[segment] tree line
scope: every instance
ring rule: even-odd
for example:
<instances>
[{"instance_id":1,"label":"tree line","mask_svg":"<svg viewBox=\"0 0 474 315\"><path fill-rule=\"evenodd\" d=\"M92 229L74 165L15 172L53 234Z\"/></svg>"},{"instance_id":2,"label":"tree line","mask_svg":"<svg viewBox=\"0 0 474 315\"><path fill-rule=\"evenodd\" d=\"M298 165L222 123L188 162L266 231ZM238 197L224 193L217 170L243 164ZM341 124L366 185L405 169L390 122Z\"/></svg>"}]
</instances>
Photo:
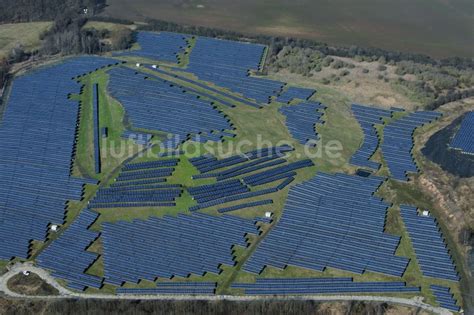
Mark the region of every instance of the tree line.
<instances>
[{"instance_id":1,"label":"tree line","mask_svg":"<svg viewBox=\"0 0 474 315\"><path fill-rule=\"evenodd\" d=\"M41 44L39 49L32 51L26 51L20 46L14 47L4 58L0 58L0 88L5 84L12 64L27 60L32 56L39 57L59 54L63 55L82 54L98 54L114 50L122 50L130 47L133 41L133 35L131 30L124 28L111 31L105 29L99 30L86 26L87 21L105 5L105 0L1 0L0 5L0 22L14 22L53 21L53 25L40 36ZM83 11L87 8L87 14Z\"/></svg>"},{"instance_id":2,"label":"tree line","mask_svg":"<svg viewBox=\"0 0 474 315\"><path fill-rule=\"evenodd\" d=\"M329 303L289 299L285 301L281 300L232 301L210 301L202 300L198 301L190 300L175 301L171 300L105 300L83 299L62 299L48 301L44 300L8 299L0 298L0 303L6 314L27 314L31 313L56 314L86 313L91 314L108 314L115 313L127 315L150 314L220 314L225 315L276 314L314 314L329 315L334 314L335 310L340 314L358 314L377 315L392 314L400 311L400 307L389 305L385 303L351 301L347 302L335 302ZM420 313L422 309L412 308L403 308L407 315L412 315Z\"/></svg>"},{"instance_id":3,"label":"tree line","mask_svg":"<svg viewBox=\"0 0 474 315\"><path fill-rule=\"evenodd\" d=\"M391 61L397 62L402 61L412 61L416 63L443 66L450 66L459 69L474 69L474 58L468 58L452 57L439 60L434 59L426 55L415 53L394 51L390 51L379 48L351 46L350 47L329 45L315 40L257 34L253 35L244 34L232 31L199 26L187 25L179 24L171 22L153 19L147 19L145 24L140 26L138 29L154 31L166 31L193 34L203 36L216 37L233 40L245 40L253 42L265 44L269 46L269 51L271 55L276 55L286 46L305 49L307 48L318 51L323 54L336 56L353 58L357 56L368 57L372 58L376 60L382 57L388 62ZM108 18L98 18L105 21ZM123 23L125 20L119 20Z\"/></svg>"},{"instance_id":4,"label":"tree line","mask_svg":"<svg viewBox=\"0 0 474 315\"><path fill-rule=\"evenodd\" d=\"M105 5L107 0L2 0L0 3L0 22L7 23L29 22L36 21L50 21L66 14L67 15L72 13L77 14L82 14L86 8L89 16L99 12Z\"/></svg>"}]
</instances>

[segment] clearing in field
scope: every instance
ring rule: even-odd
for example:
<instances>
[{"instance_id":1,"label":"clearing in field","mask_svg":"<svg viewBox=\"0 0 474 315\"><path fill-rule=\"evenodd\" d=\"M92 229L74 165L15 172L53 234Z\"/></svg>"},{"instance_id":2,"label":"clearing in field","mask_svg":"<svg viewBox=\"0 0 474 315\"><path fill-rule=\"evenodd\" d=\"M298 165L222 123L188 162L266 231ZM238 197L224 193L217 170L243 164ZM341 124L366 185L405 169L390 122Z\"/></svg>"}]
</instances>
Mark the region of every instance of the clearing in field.
<instances>
[{"instance_id":1,"label":"clearing in field","mask_svg":"<svg viewBox=\"0 0 474 315\"><path fill-rule=\"evenodd\" d=\"M431 304L458 311L462 300L459 291L460 276L433 217L417 211L417 207L430 208L410 199L379 198L393 189L402 194L418 171L412 152L415 145L412 135L418 128L436 121L441 113L425 111L408 112L399 108L384 109L361 105L351 105L349 100L329 88L312 89L262 76L247 75L260 69L266 46L170 33L146 33L140 47L111 57L73 58L17 79L8 104L5 116L7 122L15 120L17 111L41 115L24 118L23 125L5 124L14 131L41 146L44 158L38 161L22 156L20 146L0 151L0 160L26 167L17 170L14 177L5 167L5 183L23 182L31 185L30 172L53 171L64 181L58 185L45 176L34 177L49 180L46 194L44 185L26 186L29 194L36 197L22 200L18 212L14 205L0 199L6 217L21 226L22 241L2 248L1 258L15 257L34 260L39 266L51 271L71 290L115 294L207 294L268 295L319 294L372 294L403 297L423 296ZM70 107L54 106L54 117L60 117L53 132L41 126L41 122L48 121L47 110L37 112L25 90L29 85L50 92L33 96L46 104L49 99L68 100ZM42 207L41 220L25 220L16 214L32 215L30 208L38 197L46 198L43 204L59 206ZM51 233L45 240L43 227L53 214L61 233ZM63 76L76 77L77 82L52 75L57 69ZM28 240L36 239L32 253L28 252ZM366 177L355 175L360 167L368 172ZM180 57L184 50L189 55L185 63ZM67 210L66 220L59 223L63 210ZM15 145L0 137L0 144ZM100 144L100 160L94 145ZM58 151L57 142L61 142L63 151ZM98 160L102 169L94 168Z\"/></svg>"}]
</instances>

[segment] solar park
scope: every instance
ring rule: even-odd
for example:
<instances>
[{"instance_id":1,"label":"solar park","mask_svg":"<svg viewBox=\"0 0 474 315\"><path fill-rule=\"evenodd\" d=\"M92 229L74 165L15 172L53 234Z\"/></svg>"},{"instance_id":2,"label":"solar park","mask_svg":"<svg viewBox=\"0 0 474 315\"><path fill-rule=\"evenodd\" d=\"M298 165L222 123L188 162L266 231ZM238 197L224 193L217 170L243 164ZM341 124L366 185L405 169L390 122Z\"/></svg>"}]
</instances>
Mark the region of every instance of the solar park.
<instances>
[{"instance_id":1,"label":"solar park","mask_svg":"<svg viewBox=\"0 0 474 315\"><path fill-rule=\"evenodd\" d=\"M436 218L427 215L415 205L394 204L378 195L379 189L389 180L404 184L420 171L413 156L415 130L440 118L440 112L404 112L397 108L387 109L348 103L347 111L362 133L359 145L346 159L346 168L322 169L319 160L301 156L304 146L319 147L321 130L331 118L331 104L319 103L317 90L295 86L254 75L262 68L267 48L263 45L170 33L139 32L137 39L139 47L107 57L75 57L42 67L15 78L0 125L0 256L2 260L22 261L29 260L48 271L70 290L122 295L215 295L373 294L405 297L422 296L430 303L458 312L462 300L459 295L460 275ZM185 144L211 145L232 143L253 132L245 129L252 116L259 117L264 129L278 128L289 143L264 147L250 147L242 152L222 155L205 152L188 152ZM112 140L131 149L147 152L163 151L152 157L132 154L119 158L109 158ZM452 145L467 150L470 119L468 115ZM398 235L387 232L387 217L397 212L404 232ZM276 116L280 125L266 125L264 114ZM354 174L357 168L369 170L371 175L363 178ZM410 255L400 253L401 244L409 244ZM52 224L60 227L59 233L50 232Z\"/></svg>"}]
</instances>

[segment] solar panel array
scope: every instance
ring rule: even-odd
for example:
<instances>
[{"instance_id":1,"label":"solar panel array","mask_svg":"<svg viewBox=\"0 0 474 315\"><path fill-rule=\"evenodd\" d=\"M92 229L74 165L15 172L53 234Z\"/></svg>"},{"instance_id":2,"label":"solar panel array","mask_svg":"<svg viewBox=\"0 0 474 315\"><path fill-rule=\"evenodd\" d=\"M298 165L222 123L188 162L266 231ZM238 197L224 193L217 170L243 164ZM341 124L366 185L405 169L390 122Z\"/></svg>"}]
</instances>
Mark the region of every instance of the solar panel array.
<instances>
[{"instance_id":1,"label":"solar panel array","mask_svg":"<svg viewBox=\"0 0 474 315\"><path fill-rule=\"evenodd\" d=\"M137 220L131 222L103 223L102 237L104 250L105 283L120 285L126 281L135 283L142 279L153 281L158 277L169 278L175 276L186 277L191 274L202 275L207 272L219 273L221 264L234 266L232 249L233 245L247 246L246 239L246 233L258 234L259 230L252 220L226 215L217 217L200 213L194 213L190 215L180 214L176 217L151 218L145 221Z\"/></svg>"},{"instance_id":2,"label":"solar panel array","mask_svg":"<svg viewBox=\"0 0 474 315\"><path fill-rule=\"evenodd\" d=\"M101 187L94 198L89 203L90 208L127 208L131 207L135 208L146 207L170 207L175 206L176 199L181 196L182 190L181 185L177 184L165 184L167 177L171 176L179 162L179 158L171 158L154 161L137 163L129 163L125 165L113 184L108 187Z\"/></svg>"},{"instance_id":3,"label":"solar panel array","mask_svg":"<svg viewBox=\"0 0 474 315\"><path fill-rule=\"evenodd\" d=\"M350 163L354 165L365 167L377 170L380 168L381 164L370 160L377 149L379 145L379 140L375 126L375 124L383 124L383 118L390 118L392 114L392 111L371 107L356 104L352 104L351 108L354 115L362 129L364 136L364 140L361 146L351 158Z\"/></svg>"},{"instance_id":4,"label":"solar panel array","mask_svg":"<svg viewBox=\"0 0 474 315\"><path fill-rule=\"evenodd\" d=\"M102 278L83 273L99 257L95 253L86 251L87 247L98 237L99 233L87 229L96 221L98 214L88 209L84 209L79 215L69 228L62 233L59 238L53 241L37 258L37 262L39 266L53 271L52 275L56 278L59 278L67 281L70 288L83 291L86 287L99 288L102 286Z\"/></svg>"},{"instance_id":5,"label":"solar panel array","mask_svg":"<svg viewBox=\"0 0 474 315\"><path fill-rule=\"evenodd\" d=\"M132 50L114 54L120 56L130 56L147 58L156 60L165 61L176 63L178 62L178 55L184 52L188 45L187 40L191 36L177 33L163 32L158 33L148 32L137 32L136 42L140 45L140 50Z\"/></svg>"},{"instance_id":6,"label":"solar panel array","mask_svg":"<svg viewBox=\"0 0 474 315\"><path fill-rule=\"evenodd\" d=\"M440 117L442 113L427 111L420 111L411 113L386 125L384 129L384 138L381 147L384 158L390 171L392 177L398 180L405 181L408 179L407 174L409 172L419 172L411 154L414 145L413 136L415 129Z\"/></svg>"},{"instance_id":7,"label":"solar panel array","mask_svg":"<svg viewBox=\"0 0 474 315\"><path fill-rule=\"evenodd\" d=\"M407 258L394 256L401 238L384 233L385 217L389 206L373 194L383 181L381 178L373 177L365 178L351 175L318 173L312 180L291 187L281 219L260 244L254 254L242 268L246 271L259 274L266 265L281 268L290 265L320 271L330 267L360 274L366 271L378 272L394 276L402 276L408 263Z\"/></svg>"},{"instance_id":8,"label":"solar panel array","mask_svg":"<svg viewBox=\"0 0 474 315\"><path fill-rule=\"evenodd\" d=\"M205 178L215 178L219 181L246 174L272 166L273 166L287 162L284 158L285 153L293 150L293 148L289 146L282 146L278 147L273 147L256 150L242 154L219 160L215 157L211 155L206 155L190 159L190 162L199 170L201 174L193 176L194 179ZM224 170L218 170L222 168L228 168Z\"/></svg>"},{"instance_id":9,"label":"solar panel array","mask_svg":"<svg viewBox=\"0 0 474 315\"><path fill-rule=\"evenodd\" d=\"M66 200L81 199L84 180L71 177L70 172L72 162L80 107L76 101L68 100L68 94L80 92L81 86L71 78L79 75L116 62L110 59L91 57L71 58L62 63L36 70L15 79L7 103L0 129L0 259L8 259L15 257L27 258L30 240L44 240L49 223L63 224Z\"/></svg>"},{"instance_id":10,"label":"solar panel array","mask_svg":"<svg viewBox=\"0 0 474 315\"><path fill-rule=\"evenodd\" d=\"M450 291L450 288L436 285L431 285L430 287L434 294L437 303L442 307L452 311L458 312L462 309L457 305L457 302L453 295Z\"/></svg>"},{"instance_id":11,"label":"solar panel array","mask_svg":"<svg viewBox=\"0 0 474 315\"><path fill-rule=\"evenodd\" d=\"M269 199L265 199L265 200L258 201L246 203L241 204L233 206L222 208L218 210L219 213L223 213L237 210L259 206L271 204L273 203L273 200Z\"/></svg>"},{"instance_id":12,"label":"solar panel array","mask_svg":"<svg viewBox=\"0 0 474 315\"><path fill-rule=\"evenodd\" d=\"M196 43L191 52L189 64L187 70L195 75L201 80L208 81L237 93L239 93L248 98L253 99L261 103L268 103L271 96L276 96L281 90L284 84L280 82L272 80L253 77L249 77L249 70L258 70L265 50L265 46L256 44L202 37L198 37Z\"/></svg>"},{"instance_id":13,"label":"solar panel array","mask_svg":"<svg viewBox=\"0 0 474 315\"><path fill-rule=\"evenodd\" d=\"M280 295L303 294L332 294L355 293L416 293L420 292L420 287L407 287L405 282L354 282L352 278L258 278L255 283L233 283L230 288L243 289L246 295Z\"/></svg>"},{"instance_id":14,"label":"solar panel array","mask_svg":"<svg viewBox=\"0 0 474 315\"><path fill-rule=\"evenodd\" d=\"M316 92L316 90L304 88L294 87L288 87L287 89L282 92L278 95L277 100L279 102L285 103L289 103L294 99L298 99L306 101L310 99Z\"/></svg>"},{"instance_id":15,"label":"solar panel array","mask_svg":"<svg viewBox=\"0 0 474 315\"><path fill-rule=\"evenodd\" d=\"M462 122L460 128L452 140L450 144L451 147L458 149L465 153L474 154L474 111L467 113Z\"/></svg>"},{"instance_id":16,"label":"solar panel array","mask_svg":"<svg viewBox=\"0 0 474 315\"><path fill-rule=\"evenodd\" d=\"M221 131L233 129L229 121L221 112L214 108L210 102L199 99L195 95L183 92L182 88L157 80L146 80L146 75L126 68L115 68L109 71L110 81L108 88L111 95L119 101L124 107L133 127L148 130L156 130L179 136L178 143L172 143L175 147L180 141L184 141L188 134L206 133L214 130Z\"/></svg>"},{"instance_id":17,"label":"solar panel array","mask_svg":"<svg viewBox=\"0 0 474 315\"><path fill-rule=\"evenodd\" d=\"M188 295L190 294L197 295L210 295L215 294L217 283L213 282L161 282L157 284L158 288L147 288L143 289L139 288L118 288L116 291L117 294L153 295L158 294L184 294Z\"/></svg>"},{"instance_id":18,"label":"solar panel array","mask_svg":"<svg viewBox=\"0 0 474 315\"><path fill-rule=\"evenodd\" d=\"M435 219L429 216L422 216L418 215L417 208L412 206L402 205L400 207L403 220L411 240L423 275L431 277L445 279L455 281L459 281L459 277L442 235Z\"/></svg>"},{"instance_id":19,"label":"solar panel array","mask_svg":"<svg viewBox=\"0 0 474 315\"><path fill-rule=\"evenodd\" d=\"M279 111L286 116L286 125L292 136L299 142L304 145L308 144L308 141L312 141L312 146L316 146L316 142L319 138L316 128L317 124L323 124L324 122L321 118L324 113L320 110L324 110L327 107L320 103L312 102L305 102L297 105L281 107Z\"/></svg>"},{"instance_id":20,"label":"solar panel array","mask_svg":"<svg viewBox=\"0 0 474 315\"><path fill-rule=\"evenodd\" d=\"M148 66L148 70L149 69L158 73L170 76L185 82L190 83L200 88L200 90L195 90L187 86L188 91L196 93L218 102L226 106L231 107L235 107L235 105L226 101L221 98L224 97L243 104L248 105L252 107L260 108L262 106L250 100L243 97L240 97L224 91L212 87L207 84L200 82L201 81L191 79L182 75L176 74L176 73L157 68L152 66ZM207 91L209 92L203 92L203 90ZM213 96L218 95L219 97Z\"/></svg>"}]
</instances>

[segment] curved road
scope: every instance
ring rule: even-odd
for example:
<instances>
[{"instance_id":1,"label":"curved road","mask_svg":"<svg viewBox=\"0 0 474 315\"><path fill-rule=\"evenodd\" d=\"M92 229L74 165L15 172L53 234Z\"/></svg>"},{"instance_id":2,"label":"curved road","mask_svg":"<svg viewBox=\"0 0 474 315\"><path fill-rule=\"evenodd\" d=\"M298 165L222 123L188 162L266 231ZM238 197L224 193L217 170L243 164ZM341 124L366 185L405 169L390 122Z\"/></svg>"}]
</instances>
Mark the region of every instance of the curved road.
<instances>
[{"instance_id":1,"label":"curved road","mask_svg":"<svg viewBox=\"0 0 474 315\"><path fill-rule=\"evenodd\" d=\"M414 298L410 299L381 296L334 295L324 296L313 295L272 297L266 296L241 296L219 295L214 296L210 295L197 296L193 295L124 295L92 294L79 293L71 291L61 286L46 270L36 267L31 263L17 263L9 268L8 272L0 276L0 291L4 292L7 296L14 298L41 299L55 299L74 298L97 299L111 300L118 299L141 300L210 300L215 301L219 300L240 301L265 300L308 300L324 302L339 301L353 301L384 302L421 308L435 314L444 315L453 314L444 308L435 307L422 302L421 298ZM29 296L16 293L11 291L7 285L8 280L17 274L24 271L28 271L36 274L46 282L55 288L59 291L59 295L53 296Z\"/></svg>"}]
</instances>

